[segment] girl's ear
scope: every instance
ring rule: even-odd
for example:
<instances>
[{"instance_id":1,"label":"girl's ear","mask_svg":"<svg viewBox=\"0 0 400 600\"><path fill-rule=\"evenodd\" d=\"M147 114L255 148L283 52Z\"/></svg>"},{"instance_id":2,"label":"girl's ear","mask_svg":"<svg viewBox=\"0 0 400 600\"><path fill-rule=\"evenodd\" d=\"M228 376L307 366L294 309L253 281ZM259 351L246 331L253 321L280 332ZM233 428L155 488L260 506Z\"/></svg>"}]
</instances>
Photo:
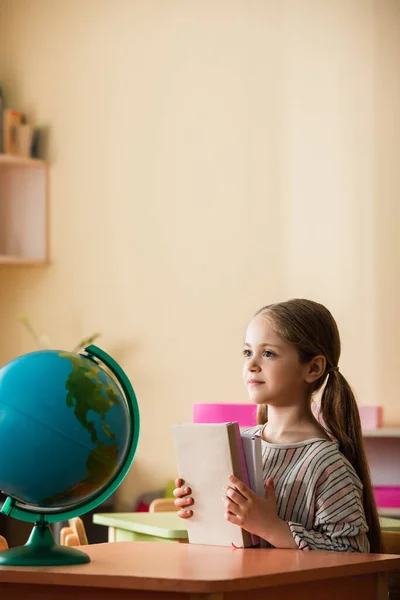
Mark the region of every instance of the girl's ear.
<instances>
[{"instance_id":1,"label":"girl's ear","mask_svg":"<svg viewBox=\"0 0 400 600\"><path fill-rule=\"evenodd\" d=\"M308 383L312 383L320 378L324 374L326 367L326 360L325 356L321 355L316 355L308 364L307 362L307 367L305 377L305 381Z\"/></svg>"}]
</instances>

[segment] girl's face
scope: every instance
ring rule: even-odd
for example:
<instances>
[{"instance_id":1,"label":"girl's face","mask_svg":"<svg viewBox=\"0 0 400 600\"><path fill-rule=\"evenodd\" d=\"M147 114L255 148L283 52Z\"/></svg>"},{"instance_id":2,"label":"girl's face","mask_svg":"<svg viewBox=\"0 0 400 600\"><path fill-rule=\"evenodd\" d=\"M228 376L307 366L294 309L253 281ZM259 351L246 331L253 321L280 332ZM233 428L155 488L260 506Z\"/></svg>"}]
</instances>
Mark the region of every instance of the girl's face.
<instances>
[{"instance_id":1,"label":"girl's face","mask_svg":"<svg viewBox=\"0 0 400 600\"><path fill-rule=\"evenodd\" d=\"M252 318L247 328L244 349L244 358L243 377L251 401L257 404L265 404L273 406L288 406L296 403L307 394L307 374L309 370L309 364L301 364L294 346L283 340L274 330L271 320L264 313Z\"/></svg>"}]
</instances>

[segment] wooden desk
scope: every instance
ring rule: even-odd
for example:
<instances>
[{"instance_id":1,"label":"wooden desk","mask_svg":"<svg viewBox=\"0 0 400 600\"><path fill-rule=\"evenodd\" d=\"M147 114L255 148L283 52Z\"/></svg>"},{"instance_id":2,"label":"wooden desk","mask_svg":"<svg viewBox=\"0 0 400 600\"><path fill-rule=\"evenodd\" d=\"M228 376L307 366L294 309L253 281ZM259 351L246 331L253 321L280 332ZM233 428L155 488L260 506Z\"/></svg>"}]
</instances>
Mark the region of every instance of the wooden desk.
<instances>
[{"instance_id":1,"label":"wooden desk","mask_svg":"<svg viewBox=\"0 0 400 600\"><path fill-rule=\"evenodd\" d=\"M167 512L153 513L140 512L136 513L98 513L93 515L93 522L102 525L109 527L109 541L175 541L179 541L183 542L187 541L187 530L185 521L177 516L175 512ZM400 520L380 517L380 522L382 530L387 531L400 531Z\"/></svg>"},{"instance_id":2,"label":"wooden desk","mask_svg":"<svg viewBox=\"0 0 400 600\"><path fill-rule=\"evenodd\" d=\"M307 552L295 550L239 549L181 544L122 542L113 544L98 544L81 547L91 556L92 563L78 566L29 568L21 567L0 567L0 597L5 600L125 600L153 600L157 598L185 600L255 600L308 600L313 597L325 600L382 600L387 598L387 590L385 572L400 568L400 556L326 552Z\"/></svg>"}]
</instances>

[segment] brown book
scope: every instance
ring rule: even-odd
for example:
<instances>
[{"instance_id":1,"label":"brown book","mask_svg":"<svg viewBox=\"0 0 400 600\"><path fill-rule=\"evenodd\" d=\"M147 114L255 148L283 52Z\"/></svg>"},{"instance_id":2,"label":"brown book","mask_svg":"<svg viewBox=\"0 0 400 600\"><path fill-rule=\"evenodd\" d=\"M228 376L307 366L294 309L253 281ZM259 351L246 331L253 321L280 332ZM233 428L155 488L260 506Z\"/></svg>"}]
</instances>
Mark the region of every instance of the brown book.
<instances>
[{"instance_id":1,"label":"brown book","mask_svg":"<svg viewBox=\"0 0 400 600\"><path fill-rule=\"evenodd\" d=\"M11 109L5 109L3 112L3 152L10 154L15 154L17 149L17 129L20 124L24 122L24 116L21 112Z\"/></svg>"},{"instance_id":2,"label":"brown book","mask_svg":"<svg viewBox=\"0 0 400 600\"><path fill-rule=\"evenodd\" d=\"M223 500L223 487L229 484L228 478L231 473L246 483L247 475L241 444L240 431L237 421L231 423L193 424L193 423L173 425L173 434L177 459L179 475L191 489L194 500L193 511L193 516L186 520L189 542L197 544L227 546L248 547L253 545L251 535L240 527L227 521L224 516L225 508Z\"/></svg>"}]
</instances>

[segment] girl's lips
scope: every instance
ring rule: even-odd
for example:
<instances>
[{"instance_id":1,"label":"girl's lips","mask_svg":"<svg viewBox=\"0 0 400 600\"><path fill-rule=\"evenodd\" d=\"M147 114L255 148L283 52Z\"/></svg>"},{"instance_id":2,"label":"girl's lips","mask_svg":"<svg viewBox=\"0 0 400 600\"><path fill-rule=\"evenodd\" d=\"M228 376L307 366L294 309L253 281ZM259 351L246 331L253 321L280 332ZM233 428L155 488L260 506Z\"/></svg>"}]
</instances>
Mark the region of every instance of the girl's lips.
<instances>
[{"instance_id":1,"label":"girl's lips","mask_svg":"<svg viewBox=\"0 0 400 600\"><path fill-rule=\"evenodd\" d=\"M265 382L254 380L249 380L248 383L248 385L253 386L255 386L263 384Z\"/></svg>"}]
</instances>

